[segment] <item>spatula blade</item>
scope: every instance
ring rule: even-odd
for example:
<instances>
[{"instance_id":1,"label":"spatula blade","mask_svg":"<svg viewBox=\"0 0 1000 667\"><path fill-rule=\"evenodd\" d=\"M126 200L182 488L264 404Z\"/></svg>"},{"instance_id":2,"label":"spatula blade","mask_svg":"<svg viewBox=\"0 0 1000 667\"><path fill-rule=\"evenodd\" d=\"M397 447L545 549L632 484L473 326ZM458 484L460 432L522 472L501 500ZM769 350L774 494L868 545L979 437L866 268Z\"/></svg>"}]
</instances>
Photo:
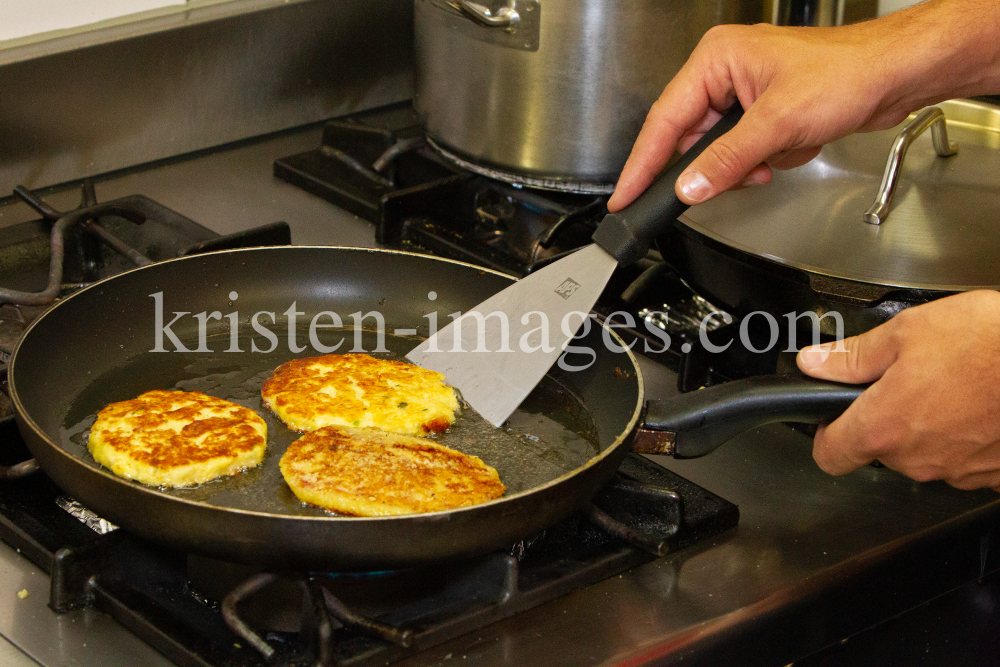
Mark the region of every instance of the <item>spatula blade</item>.
<instances>
[{"instance_id":1,"label":"spatula blade","mask_svg":"<svg viewBox=\"0 0 1000 667\"><path fill-rule=\"evenodd\" d=\"M577 332L609 280L618 261L600 246L590 245L522 279L465 313L406 355L407 359L418 365L444 374L448 383L460 390L465 401L494 426L500 426L540 381L552 366Z\"/></svg>"}]
</instances>

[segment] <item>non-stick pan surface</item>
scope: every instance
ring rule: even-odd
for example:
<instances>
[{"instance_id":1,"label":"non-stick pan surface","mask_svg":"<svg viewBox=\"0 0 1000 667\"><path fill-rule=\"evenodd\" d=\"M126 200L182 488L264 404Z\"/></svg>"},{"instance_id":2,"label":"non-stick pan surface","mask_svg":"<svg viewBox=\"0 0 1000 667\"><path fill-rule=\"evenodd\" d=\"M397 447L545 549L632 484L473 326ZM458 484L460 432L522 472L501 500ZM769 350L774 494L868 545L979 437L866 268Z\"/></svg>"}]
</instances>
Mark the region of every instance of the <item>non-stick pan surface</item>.
<instances>
[{"instance_id":1,"label":"non-stick pan surface","mask_svg":"<svg viewBox=\"0 0 1000 667\"><path fill-rule=\"evenodd\" d=\"M378 357L401 358L429 330L429 314L436 312L442 327L449 313L467 310L510 283L510 278L474 266L405 253L359 249L280 247L217 253L165 262L108 279L70 297L34 321L15 351L9 366L10 389L22 433L44 470L64 489L103 517L156 542L216 557L274 567L383 570L485 552L527 537L572 513L609 478L628 449L626 440L638 420L643 398L638 368L630 354L609 352L597 325L578 345L595 353L573 355L574 364L594 363L580 372L555 369L502 430L494 430L468 408L441 443L480 457L497 468L509 491L499 500L458 510L389 518L341 518L298 502L284 483L276 465L288 444L298 437L261 406L259 390L274 367L292 358L316 355L343 339L339 352L359 346ZM268 452L262 465L243 474L190 489L159 490L119 478L95 463L86 448L87 430L100 408L152 389L198 390L254 408L268 423ZM378 321L373 314L360 321L364 332L330 326L316 328L310 341L310 322L321 312L335 313L350 328L353 314L379 313L384 321L384 351L376 351ZM334 326L335 319L326 314L315 321ZM255 322L272 333L273 340L253 327ZM179 351L168 330L190 351Z\"/></svg>"}]
</instances>

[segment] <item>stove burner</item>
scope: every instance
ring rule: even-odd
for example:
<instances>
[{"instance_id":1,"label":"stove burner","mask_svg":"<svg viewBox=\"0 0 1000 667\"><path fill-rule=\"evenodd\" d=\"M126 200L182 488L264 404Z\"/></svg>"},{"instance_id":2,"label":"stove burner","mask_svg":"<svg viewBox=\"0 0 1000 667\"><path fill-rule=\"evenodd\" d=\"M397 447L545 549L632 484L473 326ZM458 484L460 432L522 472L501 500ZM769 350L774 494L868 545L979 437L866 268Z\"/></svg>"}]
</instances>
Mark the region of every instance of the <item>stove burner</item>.
<instances>
[{"instance_id":1,"label":"stove burner","mask_svg":"<svg viewBox=\"0 0 1000 667\"><path fill-rule=\"evenodd\" d=\"M606 197L555 192L542 192L463 172L430 148L412 109L399 106L387 112L365 113L325 124L320 148L274 161L275 175L376 223L376 240L381 243L472 262L521 277L588 242L605 210Z\"/></svg>"},{"instance_id":2,"label":"stove burner","mask_svg":"<svg viewBox=\"0 0 1000 667\"><path fill-rule=\"evenodd\" d=\"M376 227L376 240L384 244L469 262L517 276L526 275L588 243L597 223L605 213L606 198L552 193L542 194L481 177L466 176L443 183L431 183L398 193L384 202L383 211Z\"/></svg>"}]
</instances>

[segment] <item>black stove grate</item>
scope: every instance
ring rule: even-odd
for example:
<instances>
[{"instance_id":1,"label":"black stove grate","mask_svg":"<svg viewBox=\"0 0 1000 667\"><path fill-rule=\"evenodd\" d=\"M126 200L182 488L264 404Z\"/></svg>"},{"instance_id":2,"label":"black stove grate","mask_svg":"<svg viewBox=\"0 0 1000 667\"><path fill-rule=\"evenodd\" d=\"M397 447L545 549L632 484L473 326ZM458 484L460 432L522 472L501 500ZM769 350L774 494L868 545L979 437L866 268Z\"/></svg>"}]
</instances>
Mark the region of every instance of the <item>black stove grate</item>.
<instances>
[{"instance_id":1,"label":"black stove grate","mask_svg":"<svg viewBox=\"0 0 1000 667\"><path fill-rule=\"evenodd\" d=\"M414 188L448 183L452 180L465 178L456 167L452 166L426 145L412 109L405 105L373 113L381 121L375 124L360 122L355 116L328 122L324 127L320 148L276 160L274 164L274 175L373 222L380 220L386 201ZM372 114L361 114L364 119Z\"/></svg>"},{"instance_id":2,"label":"black stove grate","mask_svg":"<svg viewBox=\"0 0 1000 667\"><path fill-rule=\"evenodd\" d=\"M14 194L40 214L41 218L0 229L0 361L5 362L28 324L60 298L99 280L133 268L164 260L218 250L271 245L290 245L290 229L286 222L276 222L227 236L221 236L184 216L143 195L131 195L97 204L93 183L87 180L83 182L81 204L76 210L63 212L54 209L35 193L21 186L14 188Z\"/></svg>"}]
</instances>

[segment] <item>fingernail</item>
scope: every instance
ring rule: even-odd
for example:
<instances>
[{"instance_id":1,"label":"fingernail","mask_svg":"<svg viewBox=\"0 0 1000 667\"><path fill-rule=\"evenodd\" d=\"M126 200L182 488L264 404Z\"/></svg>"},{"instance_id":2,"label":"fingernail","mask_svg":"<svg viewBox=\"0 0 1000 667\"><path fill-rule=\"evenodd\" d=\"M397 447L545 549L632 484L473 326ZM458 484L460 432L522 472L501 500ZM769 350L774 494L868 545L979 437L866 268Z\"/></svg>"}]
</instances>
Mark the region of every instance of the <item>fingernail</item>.
<instances>
[{"instance_id":1,"label":"fingernail","mask_svg":"<svg viewBox=\"0 0 1000 667\"><path fill-rule=\"evenodd\" d=\"M741 185L744 187L747 187L761 185L763 184L755 180L750 179L746 179L748 180L743 181Z\"/></svg>"},{"instance_id":2,"label":"fingernail","mask_svg":"<svg viewBox=\"0 0 1000 667\"><path fill-rule=\"evenodd\" d=\"M689 171L682 174L677 181L680 186L682 192L694 203L698 203L708 198L711 194L712 188L710 183L700 172L694 171Z\"/></svg>"},{"instance_id":3,"label":"fingernail","mask_svg":"<svg viewBox=\"0 0 1000 667\"><path fill-rule=\"evenodd\" d=\"M824 344L811 346L802 349L799 353L799 360L802 366L806 368L814 368L824 364L830 354L832 347L828 342Z\"/></svg>"}]
</instances>

